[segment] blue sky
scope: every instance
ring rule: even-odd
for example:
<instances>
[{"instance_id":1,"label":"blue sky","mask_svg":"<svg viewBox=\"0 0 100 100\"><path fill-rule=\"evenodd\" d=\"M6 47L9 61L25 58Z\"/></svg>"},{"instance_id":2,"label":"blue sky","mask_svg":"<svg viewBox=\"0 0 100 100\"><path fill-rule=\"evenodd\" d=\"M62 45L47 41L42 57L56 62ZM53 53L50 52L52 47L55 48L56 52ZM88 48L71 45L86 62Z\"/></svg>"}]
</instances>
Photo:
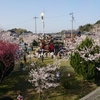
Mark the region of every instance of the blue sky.
<instances>
[{"instance_id":1,"label":"blue sky","mask_svg":"<svg viewBox=\"0 0 100 100\"><path fill-rule=\"evenodd\" d=\"M0 0L0 28L2 28L5 30L11 29L14 28L21 28L26 29L29 31L35 32L35 19L32 17L37 16L38 18L37 20L36 18L37 28L37 33L42 32L42 23L40 15L44 10L45 15L44 17L45 27L44 31L47 33L48 32L59 32L63 30L67 30L71 29L71 15L69 15L72 11L73 13L74 19L75 19L73 23L73 28L76 29L81 25L84 25L88 23L93 24L97 21L100 20L100 0Z\"/></svg>"}]
</instances>

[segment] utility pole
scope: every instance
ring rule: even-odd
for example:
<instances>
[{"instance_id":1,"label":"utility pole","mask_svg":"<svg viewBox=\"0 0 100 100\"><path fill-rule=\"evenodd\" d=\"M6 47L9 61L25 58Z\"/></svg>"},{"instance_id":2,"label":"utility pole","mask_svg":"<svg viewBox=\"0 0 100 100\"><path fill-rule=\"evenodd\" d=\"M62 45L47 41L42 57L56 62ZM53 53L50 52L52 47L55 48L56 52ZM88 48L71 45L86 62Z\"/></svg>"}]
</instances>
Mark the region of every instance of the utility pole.
<instances>
[{"instance_id":1,"label":"utility pole","mask_svg":"<svg viewBox=\"0 0 100 100\"><path fill-rule=\"evenodd\" d=\"M37 34L36 22L36 19L39 18L35 16L34 18L35 20L35 33Z\"/></svg>"},{"instance_id":2,"label":"utility pole","mask_svg":"<svg viewBox=\"0 0 100 100\"><path fill-rule=\"evenodd\" d=\"M70 13L72 20L71 19L72 24L71 35L71 40L72 40L73 28L73 22L74 20L73 13Z\"/></svg>"},{"instance_id":3,"label":"utility pole","mask_svg":"<svg viewBox=\"0 0 100 100\"><path fill-rule=\"evenodd\" d=\"M98 23L96 26L96 35L98 32Z\"/></svg>"}]
</instances>

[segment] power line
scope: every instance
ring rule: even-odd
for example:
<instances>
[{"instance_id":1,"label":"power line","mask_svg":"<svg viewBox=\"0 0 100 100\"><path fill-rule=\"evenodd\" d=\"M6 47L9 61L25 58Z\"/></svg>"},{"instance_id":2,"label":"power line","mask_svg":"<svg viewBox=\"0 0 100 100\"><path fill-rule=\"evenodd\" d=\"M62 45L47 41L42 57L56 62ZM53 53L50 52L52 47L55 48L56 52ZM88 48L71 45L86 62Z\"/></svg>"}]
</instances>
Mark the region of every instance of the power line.
<instances>
[{"instance_id":1,"label":"power line","mask_svg":"<svg viewBox=\"0 0 100 100\"><path fill-rule=\"evenodd\" d=\"M54 18L63 17L67 16L67 14L65 15L61 15L57 16L47 17L45 18Z\"/></svg>"},{"instance_id":2,"label":"power line","mask_svg":"<svg viewBox=\"0 0 100 100\"><path fill-rule=\"evenodd\" d=\"M28 22L32 20L33 19L30 19L28 20L16 23L10 24L5 25L5 26L14 25L22 24ZM67 16L67 13L66 15L62 15L49 17L44 17L47 18L55 18Z\"/></svg>"},{"instance_id":3,"label":"power line","mask_svg":"<svg viewBox=\"0 0 100 100\"><path fill-rule=\"evenodd\" d=\"M33 19L30 19L22 22L11 24L6 25L4 26L15 25L22 24L28 22L32 20Z\"/></svg>"},{"instance_id":4,"label":"power line","mask_svg":"<svg viewBox=\"0 0 100 100\"><path fill-rule=\"evenodd\" d=\"M25 23L31 21L33 19L30 19L28 20L16 23L4 25L4 26L8 26L11 27L13 25L17 25ZM64 14L66 15L53 16L49 17L44 17L47 18L56 18L68 16L68 14ZM35 20L35 33L37 33L36 24L36 19L39 18L35 16L34 18Z\"/></svg>"}]
</instances>

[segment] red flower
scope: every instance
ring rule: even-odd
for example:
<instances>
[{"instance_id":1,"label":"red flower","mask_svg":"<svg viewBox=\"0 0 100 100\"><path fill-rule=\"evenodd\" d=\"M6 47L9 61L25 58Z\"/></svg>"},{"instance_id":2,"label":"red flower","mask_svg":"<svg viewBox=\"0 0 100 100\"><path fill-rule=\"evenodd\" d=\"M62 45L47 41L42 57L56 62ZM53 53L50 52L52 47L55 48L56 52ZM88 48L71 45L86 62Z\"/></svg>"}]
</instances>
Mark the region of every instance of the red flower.
<instances>
[{"instance_id":1,"label":"red flower","mask_svg":"<svg viewBox=\"0 0 100 100\"><path fill-rule=\"evenodd\" d=\"M8 41L4 41L0 40L0 61L2 61L6 67L10 66L12 62L14 62L17 55L16 56L16 52L18 49L18 45L16 44L9 43Z\"/></svg>"}]
</instances>

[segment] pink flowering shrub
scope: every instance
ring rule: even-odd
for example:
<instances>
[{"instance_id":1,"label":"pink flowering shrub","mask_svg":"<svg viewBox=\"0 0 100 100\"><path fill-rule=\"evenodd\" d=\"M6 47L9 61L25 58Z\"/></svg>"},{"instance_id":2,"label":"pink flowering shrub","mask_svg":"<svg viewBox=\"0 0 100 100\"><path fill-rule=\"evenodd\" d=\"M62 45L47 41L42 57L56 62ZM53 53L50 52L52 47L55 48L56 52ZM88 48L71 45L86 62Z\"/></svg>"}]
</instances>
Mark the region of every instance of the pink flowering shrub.
<instances>
[{"instance_id":1,"label":"pink flowering shrub","mask_svg":"<svg viewBox=\"0 0 100 100\"><path fill-rule=\"evenodd\" d=\"M5 77L8 75L9 75L9 74L13 69L15 64L15 60L17 57L16 51L18 50L18 46L15 44L9 43L8 41L4 41L0 40L0 83L4 78Z\"/></svg>"}]
</instances>

